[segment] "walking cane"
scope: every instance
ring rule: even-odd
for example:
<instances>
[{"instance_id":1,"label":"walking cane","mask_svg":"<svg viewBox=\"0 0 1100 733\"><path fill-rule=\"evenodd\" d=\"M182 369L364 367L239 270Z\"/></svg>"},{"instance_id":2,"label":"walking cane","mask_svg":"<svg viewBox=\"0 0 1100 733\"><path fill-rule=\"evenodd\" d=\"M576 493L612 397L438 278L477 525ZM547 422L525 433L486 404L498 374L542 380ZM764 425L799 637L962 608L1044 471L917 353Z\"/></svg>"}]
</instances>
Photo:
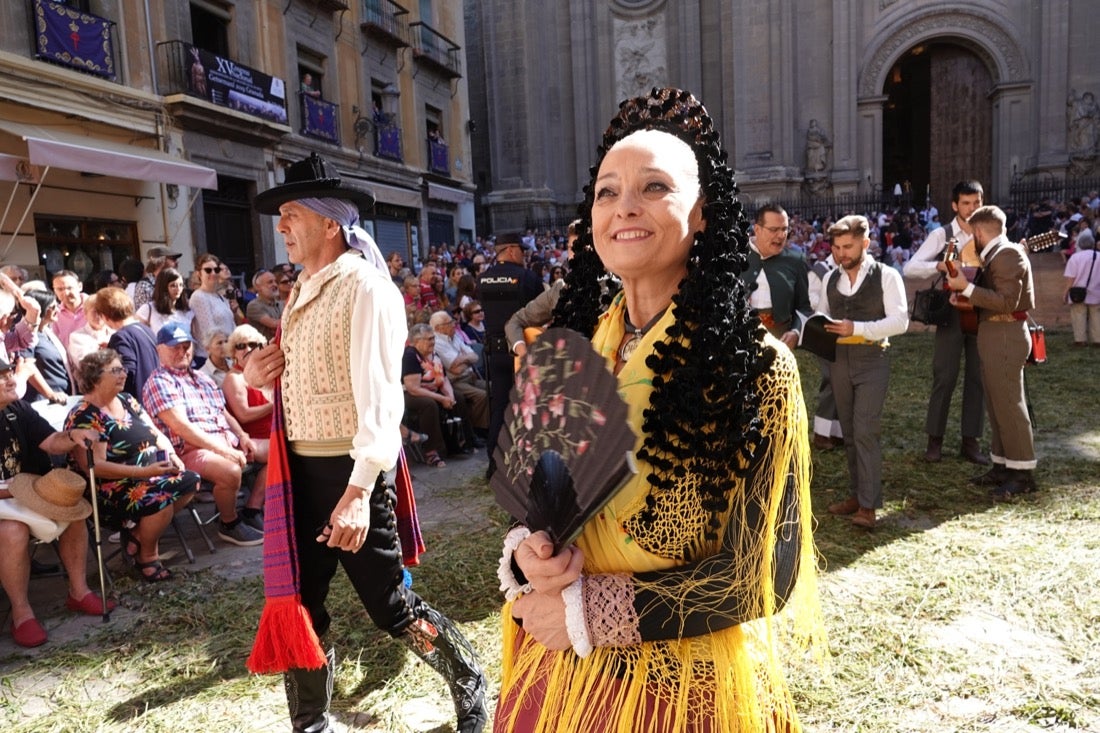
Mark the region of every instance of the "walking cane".
<instances>
[{"instance_id":1,"label":"walking cane","mask_svg":"<svg viewBox=\"0 0 1100 733\"><path fill-rule=\"evenodd\" d=\"M106 589L106 573L103 559L98 506L97 488L94 470L94 459L92 443L86 442L88 474L89 478L96 553L101 591L102 613L103 623L109 622L110 618Z\"/></svg>"}]
</instances>

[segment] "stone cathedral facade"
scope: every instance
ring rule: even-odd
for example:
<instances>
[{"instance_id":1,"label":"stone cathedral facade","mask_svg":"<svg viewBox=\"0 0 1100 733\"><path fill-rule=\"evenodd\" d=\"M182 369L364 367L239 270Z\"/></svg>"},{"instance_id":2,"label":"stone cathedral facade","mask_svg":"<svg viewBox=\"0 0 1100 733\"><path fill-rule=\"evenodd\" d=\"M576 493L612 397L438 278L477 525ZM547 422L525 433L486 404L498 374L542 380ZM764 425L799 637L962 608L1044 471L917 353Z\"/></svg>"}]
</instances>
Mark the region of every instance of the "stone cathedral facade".
<instances>
[{"instance_id":1,"label":"stone cathedral facade","mask_svg":"<svg viewBox=\"0 0 1100 733\"><path fill-rule=\"evenodd\" d=\"M949 212L949 187L960 178L980 178L991 202L1007 194L1012 182L1032 178L1100 175L1100 43L1096 43L1097 0L465 0L474 179L478 187L479 230L498 230L572 218L604 125L622 99L665 84L693 90L716 118L746 201L887 194L902 186L919 204L928 199Z\"/></svg>"}]
</instances>

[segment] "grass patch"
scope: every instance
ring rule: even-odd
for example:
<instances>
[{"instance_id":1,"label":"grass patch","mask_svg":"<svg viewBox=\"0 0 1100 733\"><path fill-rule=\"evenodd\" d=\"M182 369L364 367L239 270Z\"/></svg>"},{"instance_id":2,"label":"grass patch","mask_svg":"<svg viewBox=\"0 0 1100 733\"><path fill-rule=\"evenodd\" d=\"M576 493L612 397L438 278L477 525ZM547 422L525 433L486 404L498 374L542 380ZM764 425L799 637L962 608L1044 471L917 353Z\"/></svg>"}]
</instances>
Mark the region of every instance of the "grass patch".
<instances>
[{"instance_id":1,"label":"grass patch","mask_svg":"<svg viewBox=\"0 0 1100 733\"><path fill-rule=\"evenodd\" d=\"M865 533L826 513L825 506L848 493L842 452L815 454L813 492L831 656L828 672L805 660L791 660L791 681L807 731L927 732L1100 731L1100 490L1097 486L1100 422L1090 384L1096 372L1095 352L1070 348L1068 333L1048 333L1049 364L1027 369L1035 418L1041 492L1013 504L994 504L966 479L981 470L956 458L958 411L950 417L944 462L932 466L921 461L933 339L926 333L894 339L891 387L884 412L885 505L878 531ZM249 676L244 668L263 597L259 578L227 581L210 571L184 571L176 580L156 587L120 580L124 606L137 612L136 622L95 626L82 644L53 644L40 657L0 659L0 721L8 731L280 731L288 728L280 679ZM454 721L442 680L370 623L341 573L329 600L335 622L330 635L340 657L334 709L339 720L355 731L450 731ZM439 493L438 500L460 508L432 527L422 565L413 570L414 589L457 621L483 657L495 692L499 673L499 603L495 567L506 522L480 479ZM800 353L804 386L812 412L818 375L817 363Z\"/></svg>"}]
</instances>

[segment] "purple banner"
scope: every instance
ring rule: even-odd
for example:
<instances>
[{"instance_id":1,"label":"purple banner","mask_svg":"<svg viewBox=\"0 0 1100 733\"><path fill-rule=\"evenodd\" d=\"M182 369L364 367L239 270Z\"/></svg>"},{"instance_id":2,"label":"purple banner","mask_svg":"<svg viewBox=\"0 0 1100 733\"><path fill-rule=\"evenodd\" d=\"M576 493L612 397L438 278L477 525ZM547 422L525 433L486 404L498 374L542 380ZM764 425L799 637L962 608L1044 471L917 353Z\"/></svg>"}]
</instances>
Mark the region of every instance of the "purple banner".
<instances>
[{"instance_id":1,"label":"purple banner","mask_svg":"<svg viewBox=\"0 0 1100 733\"><path fill-rule=\"evenodd\" d=\"M339 140L337 125L337 106L330 102L303 93L301 97L303 110L303 122L302 133L338 144Z\"/></svg>"},{"instance_id":2,"label":"purple banner","mask_svg":"<svg viewBox=\"0 0 1100 733\"><path fill-rule=\"evenodd\" d=\"M449 174L449 163L448 146L444 143L429 140L430 162L430 171L443 174Z\"/></svg>"},{"instance_id":3,"label":"purple banner","mask_svg":"<svg viewBox=\"0 0 1100 733\"><path fill-rule=\"evenodd\" d=\"M231 60L184 43L187 68L187 80L189 93L219 105L282 124L287 124L288 118L285 101L285 83L281 78L273 77Z\"/></svg>"},{"instance_id":4,"label":"purple banner","mask_svg":"<svg viewBox=\"0 0 1100 733\"><path fill-rule=\"evenodd\" d=\"M376 147L375 154L380 157L383 157L398 161L402 161L402 151L400 129L396 124L379 124L376 129Z\"/></svg>"},{"instance_id":5,"label":"purple banner","mask_svg":"<svg viewBox=\"0 0 1100 733\"><path fill-rule=\"evenodd\" d=\"M38 58L52 61L111 79L115 78L111 33L114 22L89 14L80 12L50 0L35 0L34 7L35 14L36 54Z\"/></svg>"}]
</instances>

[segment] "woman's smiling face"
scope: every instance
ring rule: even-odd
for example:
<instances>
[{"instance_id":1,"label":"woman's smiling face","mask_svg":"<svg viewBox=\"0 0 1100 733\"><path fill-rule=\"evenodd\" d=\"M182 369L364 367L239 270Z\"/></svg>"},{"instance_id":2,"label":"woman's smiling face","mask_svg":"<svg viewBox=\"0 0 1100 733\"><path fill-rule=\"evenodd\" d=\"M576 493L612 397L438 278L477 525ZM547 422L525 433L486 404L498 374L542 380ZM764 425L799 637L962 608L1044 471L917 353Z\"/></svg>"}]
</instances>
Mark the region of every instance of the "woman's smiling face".
<instances>
[{"instance_id":1,"label":"woman's smiling face","mask_svg":"<svg viewBox=\"0 0 1100 733\"><path fill-rule=\"evenodd\" d=\"M691 149L685 142L665 132L646 130L631 134L613 146L601 163L595 183L592 213L593 237L596 250L607 269L625 279L667 272L669 277L682 278L695 233L704 228L697 161Z\"/></svg>"}]
</instances>

